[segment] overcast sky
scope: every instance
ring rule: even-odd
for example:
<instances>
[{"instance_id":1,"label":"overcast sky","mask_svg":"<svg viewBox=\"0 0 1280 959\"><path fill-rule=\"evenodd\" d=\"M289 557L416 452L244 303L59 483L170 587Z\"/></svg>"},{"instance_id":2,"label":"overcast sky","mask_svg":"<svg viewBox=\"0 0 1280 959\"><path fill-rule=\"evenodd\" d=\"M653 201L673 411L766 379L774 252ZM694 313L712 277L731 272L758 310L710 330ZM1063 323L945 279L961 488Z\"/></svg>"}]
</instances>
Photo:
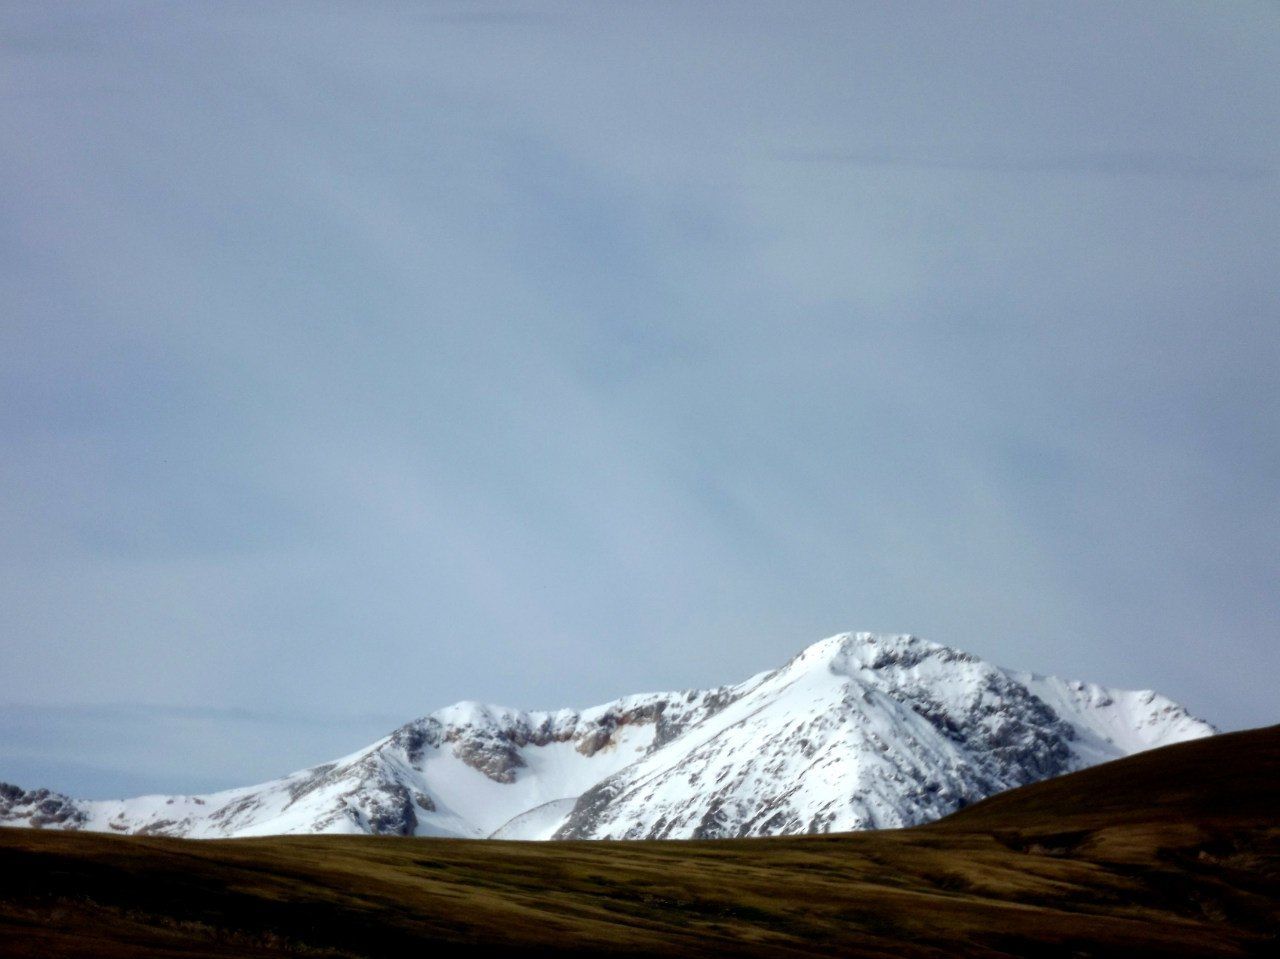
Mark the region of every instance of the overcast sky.
<instances>
[{"instance_id":1,"label":"overcast sky","mask_svg":"<svg viewBox=\"0 0 1280 959\"><path fill-rule=\"evenodd\" d=\"M1165 692L1226 729L1280 721L1280 8L1271 3L503 3L4 3L0 19L0 778L92 795L239 785L346 753L411 718L464 697L524 707L584 706L630 692L735 682L845 628L913 632L1013 667Z\"/></svg>"}]
</instances>

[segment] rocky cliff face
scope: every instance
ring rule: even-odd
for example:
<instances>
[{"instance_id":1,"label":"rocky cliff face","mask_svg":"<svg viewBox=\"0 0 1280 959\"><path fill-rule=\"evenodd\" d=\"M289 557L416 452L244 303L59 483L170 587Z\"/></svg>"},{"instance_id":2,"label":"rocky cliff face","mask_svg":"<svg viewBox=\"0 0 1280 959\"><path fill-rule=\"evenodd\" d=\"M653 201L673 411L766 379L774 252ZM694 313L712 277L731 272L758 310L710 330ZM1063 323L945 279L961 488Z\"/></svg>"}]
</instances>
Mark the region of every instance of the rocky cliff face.
<instances>
[{"instance_id":1,"label":"rocky cliff face","mask_svg":"<svg viewBox=\"0 0 1280 959\"><path fill-rule=\"evenodd\" d=\"M1213 729L1157 693L1120 691L1004 670L956 650L909 636L839 635L813 645L777 670L713 690L637 695L586 710L542 714L462 702L410 723L359 753L272 782L205 796L156 796L112 802L85 802L48 792L0 785L0 824L202 837L322 832L521 838L714 838L895 827L929 821L996 792L1160 745L1210 735Z\"/></svg>"}]
</instances>

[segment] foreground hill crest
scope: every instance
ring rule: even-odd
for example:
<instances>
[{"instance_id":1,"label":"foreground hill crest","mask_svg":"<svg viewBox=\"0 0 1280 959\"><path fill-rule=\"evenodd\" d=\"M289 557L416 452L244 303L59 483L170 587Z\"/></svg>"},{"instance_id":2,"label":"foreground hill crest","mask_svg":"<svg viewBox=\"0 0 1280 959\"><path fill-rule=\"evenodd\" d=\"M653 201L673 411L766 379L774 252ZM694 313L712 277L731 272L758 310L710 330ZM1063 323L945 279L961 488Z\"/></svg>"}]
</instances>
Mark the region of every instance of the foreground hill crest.
<instances>
[{"instance_id":1,"label":"foreground hill crest","mask_svg":"<svg viewBox=\"0 0 1280 959\"><path fill-rule=\"evenodd\" d=\"M82 802L50 792L0 785L0 824L199 837L321 832L513 838L707 838L823 832L906 826L933 820L988 795L1147 749L1209 735L1215 730L1157 693L1124 691L1001 669L963 652L910 636L845 633L816 642L778 669L716 689L634 695L582 711L529 712L463 701L411 722L358 753L265 784L203 796L155 796L108 802Z\"/></svg>"}]
</instances>

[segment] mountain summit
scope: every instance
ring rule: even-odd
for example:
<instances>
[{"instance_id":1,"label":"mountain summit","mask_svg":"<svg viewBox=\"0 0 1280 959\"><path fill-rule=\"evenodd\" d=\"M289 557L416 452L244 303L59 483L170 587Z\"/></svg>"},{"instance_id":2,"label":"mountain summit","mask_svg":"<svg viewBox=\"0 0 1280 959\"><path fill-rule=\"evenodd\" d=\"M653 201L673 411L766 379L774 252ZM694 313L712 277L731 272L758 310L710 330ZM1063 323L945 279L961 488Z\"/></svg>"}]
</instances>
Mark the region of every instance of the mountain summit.
<instances>
[{"instance_id":1,"label":"mountain summit","mask_svg":"<svg viewBox=\"0 0 1280 959\"><path fill-rule=\"evenodd\" d=\"M723 838L902 827L930 821L995 793L1159 746L1211 735L1216 731L1164 696L1005 670L957 650L906 635L844 633L815 643L778 669L716 689L635 695L581 711L531 712L463 701L414 721L357 753L268 783L201 796L150 796L118 801L88 801L0 784L0 824L196 837L217 837L304 833L357 833L521 839Z\"/></svg>"}]
</instances>

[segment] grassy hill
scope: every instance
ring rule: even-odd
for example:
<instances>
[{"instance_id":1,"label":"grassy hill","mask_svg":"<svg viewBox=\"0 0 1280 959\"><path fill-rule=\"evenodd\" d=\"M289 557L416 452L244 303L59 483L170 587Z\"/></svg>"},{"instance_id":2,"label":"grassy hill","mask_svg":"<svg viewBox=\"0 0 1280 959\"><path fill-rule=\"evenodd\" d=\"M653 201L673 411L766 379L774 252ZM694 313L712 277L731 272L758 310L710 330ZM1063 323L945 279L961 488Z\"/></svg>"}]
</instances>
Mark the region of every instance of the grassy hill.
<instances>
[{"instance_id":1,"label":"grassy hill","mask_svg":"<svg viewBox=\"0 0 1280 959\"><path fill-rule=\"evenodd\" d=\"M938 823L915 829L833 836L705 842L525 843L359 837L309 837L200 841L0 829L0 954L9 957L186 957L474 955L488 950L515 957L582 955L708 956L1034 957L1273 956L1280 948L1280 726L1168 747L995 797Z\"/></svg>"}]
</instances>

